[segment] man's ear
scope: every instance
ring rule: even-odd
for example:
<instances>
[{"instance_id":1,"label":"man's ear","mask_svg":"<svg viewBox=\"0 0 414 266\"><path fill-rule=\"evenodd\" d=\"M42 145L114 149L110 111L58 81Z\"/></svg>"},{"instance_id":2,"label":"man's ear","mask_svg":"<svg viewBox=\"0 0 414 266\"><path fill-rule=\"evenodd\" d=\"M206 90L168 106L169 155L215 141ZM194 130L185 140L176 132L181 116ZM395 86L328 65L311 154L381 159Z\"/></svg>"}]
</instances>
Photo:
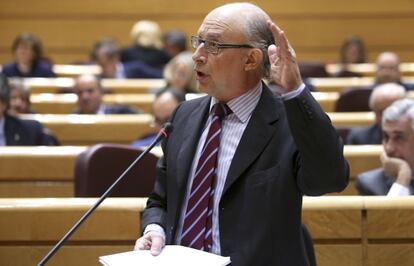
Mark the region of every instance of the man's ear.
<instances>
[{"instance_id":1,"label":"man's ear","mask_svg":"<svg viewBox=\"0 0 414 266\"><path fill-rule=\"evenodd\" d=\"M245 71L250 71L259 68L263 60L263 55L261 50L257 48L252 48L254 49L250 49L247 55L247 59L245 63Z\"/></svg>"}]
</instances>

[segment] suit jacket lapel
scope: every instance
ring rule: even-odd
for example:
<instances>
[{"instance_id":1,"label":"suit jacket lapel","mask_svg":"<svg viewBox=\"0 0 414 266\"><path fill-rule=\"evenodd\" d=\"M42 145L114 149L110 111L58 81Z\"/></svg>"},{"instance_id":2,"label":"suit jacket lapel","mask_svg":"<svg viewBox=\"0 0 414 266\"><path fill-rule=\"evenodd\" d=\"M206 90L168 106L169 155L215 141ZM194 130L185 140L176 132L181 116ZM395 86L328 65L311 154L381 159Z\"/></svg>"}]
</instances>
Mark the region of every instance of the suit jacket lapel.
<instances>
[{"instance_id":1,"label":"suit jacket lapel","mask_svg":"<svg viewBox=\"0 0 414 266\"><path fill-rule=\"evenodd\" d=\"M229 188L241 175L261 153L277 129L274 124L279 119L279 113L278 109L282 108L282 106L276 102L273 95L268 88L264 84L262 94L257 106L253 112L248 124L243 134L238 147L237 148L228 173L223 191L223 195Z\"/></svg>"}]
</instances>

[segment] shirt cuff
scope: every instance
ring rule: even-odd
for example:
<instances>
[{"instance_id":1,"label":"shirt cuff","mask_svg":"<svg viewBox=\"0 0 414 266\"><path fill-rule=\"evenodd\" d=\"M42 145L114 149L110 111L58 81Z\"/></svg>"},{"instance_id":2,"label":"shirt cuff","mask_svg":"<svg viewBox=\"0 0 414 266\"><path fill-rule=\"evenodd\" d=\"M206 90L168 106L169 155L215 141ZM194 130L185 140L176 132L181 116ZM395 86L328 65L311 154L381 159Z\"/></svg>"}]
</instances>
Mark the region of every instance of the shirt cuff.
<instances>
[{"instance_id":1,"label":"shirt cuff","mask_svg":"<svg viewBox=\"0 0 414 266\"><path fill-rule=\"evenodd\" d=\"M281 95L281 98L284 100L289 100L294 98L298 96L305 88L306 87L304 83L303 83L295 90Z\"/></svg>"},{"instance_id":2,"label":"shirt cuff","mask_svg":"<svg viewBox=\"0 0 414 266\"><path fill-rule=\"evenodd\" d=\"M165 240L165 233L164 228L157 224L149 224L145 227L144 234L144 235L151 231L153 231L158 233L164 237Z\"/></svg>"},{"instance_id":3,"label":"shirt cuff","mask_svg":"<svg viewBox=\"0 0 414 266\"><path fill-rule=\"evenodd\" d=\"M398 183L394 182L389 191L387 194L387 196L408 196L412 193L410 193L410 188L404 186Z\"/></svg>"}]
</instances>

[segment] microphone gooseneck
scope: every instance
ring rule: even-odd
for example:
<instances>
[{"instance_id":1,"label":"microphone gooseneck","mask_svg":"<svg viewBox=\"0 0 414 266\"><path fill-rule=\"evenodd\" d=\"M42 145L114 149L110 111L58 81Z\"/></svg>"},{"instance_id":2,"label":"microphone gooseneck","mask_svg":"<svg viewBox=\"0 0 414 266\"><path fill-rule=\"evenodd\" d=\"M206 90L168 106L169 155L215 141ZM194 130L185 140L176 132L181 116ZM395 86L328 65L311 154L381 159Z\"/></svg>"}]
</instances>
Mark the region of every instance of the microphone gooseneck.
<instances>
[{"instance_id":1,"label":"microphone gooseneck","mask_svg":"<svg viewBox=\"0 0 414 266\"><path fill-rule=\"evenodd\" d=\"M58 250L63 244L92 213L110 194L113 190L133 167L140 161L142 157L146 155L157 143L163 139L166 139L173 130L173 126L171 123L167 122L164 126L159 132L155 140L141 153L115 181L102 195L93 206L91 206L88 210L64 236L49 252L38 264L38 266L42 266L46 264L46 263Z\"/></svg>"}]
</instances>

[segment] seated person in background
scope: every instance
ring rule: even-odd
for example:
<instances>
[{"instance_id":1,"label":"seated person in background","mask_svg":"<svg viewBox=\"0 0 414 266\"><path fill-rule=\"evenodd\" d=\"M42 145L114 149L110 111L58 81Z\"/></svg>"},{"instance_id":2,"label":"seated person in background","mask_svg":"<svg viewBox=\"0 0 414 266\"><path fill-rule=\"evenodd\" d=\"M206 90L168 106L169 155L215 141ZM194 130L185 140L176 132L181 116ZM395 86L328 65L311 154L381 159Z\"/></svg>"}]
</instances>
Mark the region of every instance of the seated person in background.
<instances>
[{"instance_id":1,"label":"seated person in background","mask_svg":"<svg viewBox=\"0 0 414 266\"><path fill-rule=\"evenodd\" d=\"M384 111L382 120L383 138L383 143L384 151L381 155L382 168L371 170L358 175L355 185L361 195L381 195L398 196L413 195L414 189L414 181L413 177L414 163L414 100L405 98L395 102Z\"/></svg>"},{"instance_id":2,"label":"seated person in background","mask_svg":"<svg viewBox=\"0 0 414 266\"><path fill-rule=\"evenodd\" d=\"M159 131L169 119L171 115L179 103L183 102L185 99L185 95L181 92L175 90L173 89L167 88L157 93L154 101L152 106L152 110L154 118L153 124L152 125L155 131L155 132L138 140L134 141L131 145L138 148L148 146L154 141Z\"/></svg>"},{"instance_id":3,"label":"seated person in background","mask_svg":"<svg viewBox=\"0 0 414 266\"><path fill-rule=\"evenodd\" d=\"M346 39L342 45L340 52L340 63L344 66L339 72L334 75L340 77L358 77L362 75L349 71L346 67L347 64L360 64L366 62L365 53L365 46L361 38L357 36L353 36Z\"/></svg>"},{"instance_id":4,"label":"seated person in background","mask_svg":"<svg viewBox=\"0 0 414 266\"><path fill-rule=\"evenodd\" d=\"M370 126L357 128L353 128L348 135L347 140L347 144L355 145L374 144L382 144L382 132L381 127L382 115L383 111L395 101L404 98L406 94L405 88L399 84L393 83L387 83L378 85L374 88L370 96L369 103L370 109L374 112L375 116L375 123Z\"/></svg>"},{"instance_id":5,"label":"seated person in background","mask_svg":"<svg viewBox=\"0 0 414 266\"><path fill-rule=\"evenodd\" d=\"M186 36L183 32L176 30L172 30L167 32L163 35L163 46L164 52L170 57L168 58L172 58L181 53L187 51L187 40Z\"/></svg>"},{"instance_id":6,"label":"seated person in background","mask_svg":"<svg viewBox=\"0 0 414 266\"><path fill-rule=\"evenodd\" d=\"M400 60L397 54L393 52L383 52L378 56L376 61L377 69L375 77L376 78L375 82L376 84L391 83L389 82L397 83L405 87L406 90L414 90L414 84L408 84L402 83L400 69L399 71Z\"/></svg>"},{"instance_id":7,"label":"seated person in background","mask_svg":"<svg viewBox=\"0 0 414 266\"><path fill-rule=\"evenodd\" d=\"M76 78L75 83L74 90L78 97L78 109L73 113L78 114L134 114L141 113L141 110L136 110L127 106L121 105L107 105L103 104L103 98L104 92L99 79L95 76L91 75L82 75Z\"/></svg>"},{"instance_id":8,"label":"seated person in background","mask_svg":"<svg viewBox=\"0 0 414 266\"><path fill-rule=\"evenodd\" d=\"M4 75L0 74L0 146L25 146L48 145L54 145L58 143L52 136L47 134L42 125L38 121L32 120L24 120L14 116L9 115L7 111L9 107L10 97L10 90L7 79Z\"/></svg>"},{"instance_id":9,"label":"seated person in background","mask_svg":"<svg viewBox=\"0 0 414 266\"><path fill-rule=\"evenodd\" d=\"M114 39L110 38L103 38L97 42L94 46L94 50L92 53L95 58L96 62L102 69L102 73L100 77L103 78L121 79L128 78L162 78L162 72L160 69L154 68L147 64L141 61L137 60L124 63L121 63L120 58L120 51L118 45Z\"/></svg>"},{"instance_id":10,"label":"seated person in background","mask_svg":"<svg viewBox=\"0 0 414 266\"><path fill-rule=\"evenodd\" d=\"M30 33L22 33L16 37L11 48L15 58L15 62L10 63L3 66L2 73L9 77L54 77L55 75L50 64L43 60L42 59L42 46L40 40L34 35Z\"/></svg>"},{"instance_id":11,"label":"seated person in background","mask_svg":"<svg viewBox=\"0 0 414 266\"><path fill-rule=\"evenodd\" d=\"M9 107L8 112L11 115L16 116L20 114L26 114L35 113L31 108L30 96L30 92L28 88L25 87L21 79L9 79L10 95Z\"/></svg>"},{"instance_id":12,"label":"seated person in background","mask_svg":"<svg viewBox=\"0 0 414 266\"><path fill-rule=\"evenodd\" d=\"M173 58L166 66L164 70L164 77L167 82L167 86L175 89L184 93L194 93L198 92L196 78L195 80L194 62L192 58L192 54L189 52L182 52Z\"/></svg>"},{"instance_id":13,"label":"seated person in background","mask_svg":"<svg viewBox=\"0 0 414 266\"><path fill-rule=\"evenodd\" d=\"M131 31L131 36L133 40L133 44L129 47L122 50L121 53L121 62L137 61L135 60L141 61L153 67L159 68L163 68L165 64L169 61L169 57L162 49L161 30L159 26L156 22L144 20L140 20L133 27Z\"/></svg>"}]
</instances>

